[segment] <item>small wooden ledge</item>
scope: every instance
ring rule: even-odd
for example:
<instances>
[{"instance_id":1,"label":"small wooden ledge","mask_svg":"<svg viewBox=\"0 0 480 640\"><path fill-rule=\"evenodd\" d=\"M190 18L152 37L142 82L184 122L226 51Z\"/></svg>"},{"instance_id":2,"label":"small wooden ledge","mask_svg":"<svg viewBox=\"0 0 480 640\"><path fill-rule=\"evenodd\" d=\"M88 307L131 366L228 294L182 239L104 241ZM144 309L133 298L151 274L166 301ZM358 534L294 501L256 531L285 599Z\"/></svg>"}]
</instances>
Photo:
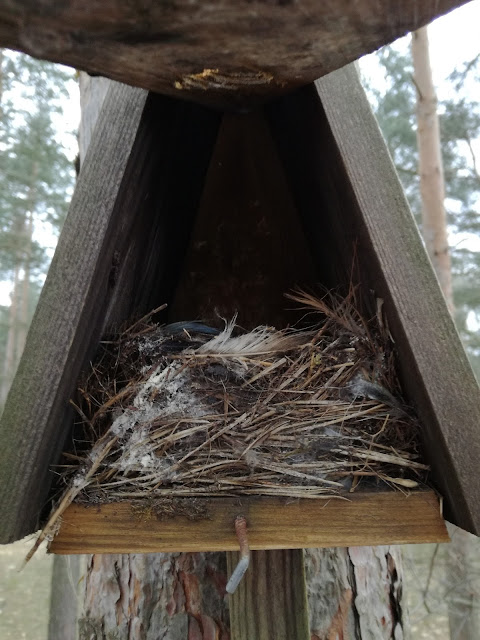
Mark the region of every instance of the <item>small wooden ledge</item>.
<instances>
[{"instance_id":1,"label":"small wooden ledge","mask_svg":"<svg viewBox=\"0 0 480 640\"><path fill-rule=\"evenodd\" d=\"M122 502L91 506L71 505L64 514L59 532L48 548L50 552L59 554L220 551L239 550L234 528L235 517L241 514L247 517L250 549L286 549L316 547L374 546L384 544L448 542L449 538L441 512L438 496L432 491L416 491L407 495L397 492L354 493L343 499L334 498L326 500L311 499L291 500L284 498L250 498L180 499L172 501L136 503Z\"/></svg>"}]
</instances>

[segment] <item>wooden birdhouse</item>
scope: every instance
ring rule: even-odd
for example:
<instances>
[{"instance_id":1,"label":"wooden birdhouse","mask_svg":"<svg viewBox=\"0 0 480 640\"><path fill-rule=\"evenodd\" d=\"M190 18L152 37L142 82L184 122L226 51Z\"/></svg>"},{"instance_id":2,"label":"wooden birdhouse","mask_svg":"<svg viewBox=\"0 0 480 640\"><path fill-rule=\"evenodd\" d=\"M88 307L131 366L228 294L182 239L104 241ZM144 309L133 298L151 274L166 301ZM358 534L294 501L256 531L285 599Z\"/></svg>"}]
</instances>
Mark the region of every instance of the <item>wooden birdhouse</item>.
<instances>
[{"instance_id":1,"label":"wooden birdhouse","mask_svg":"<svg viewBox=\"0 0 480 640\"><path fill-rule=\"evenodd\" d=\"M46 524L52 553L237 550L235 520L246 517L251 549L279 549L446 541L443 516L472 532L479 533L480 394L354 66L349 66L283 96L278 84L264 104L211 68L206 65L203 74L184 73L172 90L211 105L240 104L242 109L224 111L118 84L108 91L2 419L2 543L17 539ZM140 484L124 494L117 488L130 481L132 467L111 453L125 434L118 425L131 418L139 434L147 401L165 409L167 400L175 406L173 429L162 437L165 421L149 420L162 429L142 435L156 446L141 452L138 437L135 467ZM86 416L84 378L107 352L118 364L120 340L137 364L145 385L130 394L129 379L115 380L108 397L87 396L93 413ZM166 450L186 424L200 434L191 447L205 454L192 485L171 474L185 472L189 449ZM347 299L350 326L339 335L316 318L314 302L330 291L330 307L341 321ZM63 452L81 465L60 499L51 488ZM243 434L271 411L283 412L281 421L239 445L233 426L242 420ZM240 352L213 350L214 340L243 338L253 331L258 349ZM92 448L102 456L74 449L79 422L98 434ZM348 431L349 405L365 422L377 408L378 430ZM364 337L355 334L363 319L372 332L369 356L360 364L351 358ZM374 440L392 419L397 436L416 443L401 453L395 441ZM333 387L341 410L327 420L319 392ZM348 461L334 479L318 470L332 452ZM171 380L190 366L188 381L152 388L152 374ZM277 456L272 448L254 452L255 442L265 447L270 434L283 433ZM313 414L323 416L320 427L326 440L314 447L308 437L316 426ZM391 389L378 373L387 358L394 359ZM165 460L173 460L168 481L151 477ZM316 407L303 422L287 403L289 392L303 411ZM225 456L229 487L220 472L205 474ZM328 360L327 332L342 349ZM104 370L103 389L112 381L113 360ZM226 452L216 446L227 433L232 449ZM101 428L91 417L107 405ZM282 344L269 352L262 341L275 339ZM280 466L295 482L277 481ZM149 336L149 353L137 335ZM291 388L286 385L287 374L298 377ZM271 394L283 394L273 410ZM328 318L325 299L318 309ZM191 407L179 415L181 401ZM102 483L93 475L102 467ZM237 334L229 324L236 315ZM348 434L350 449L340 442ZM363 450L350 444L361 439ZM376 470L382 460L388 471ZM268 378L276 370L282 379Z\"/></svg>"}]
</instances>

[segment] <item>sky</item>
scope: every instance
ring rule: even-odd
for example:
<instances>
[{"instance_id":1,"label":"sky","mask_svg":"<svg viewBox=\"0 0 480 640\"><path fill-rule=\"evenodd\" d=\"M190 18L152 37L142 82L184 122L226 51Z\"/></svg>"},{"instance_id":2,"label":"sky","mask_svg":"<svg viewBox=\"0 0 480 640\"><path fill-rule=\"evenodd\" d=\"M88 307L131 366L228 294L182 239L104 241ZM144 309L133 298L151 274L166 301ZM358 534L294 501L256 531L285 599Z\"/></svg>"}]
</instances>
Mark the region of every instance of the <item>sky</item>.
<instances>
[{"instance_id":1,"label":"sky","mask_svg":"<svg viewBox=\"0 0 480 640\"><path fill-rule=\"evenodd\" d=\"M446 98L448 89L445 80L455 68L472 59L480 52L480 0L473 0L467 4L434 21L429 27L430 53L432 68L439 99ZM75 137L66 133L77 130L80 119L80 109L78 87L71 82L70 93L70 100L65 105L65 113L62 121L58 121L58 134L66 146L68 156L73 159L77 153ZM361 61L362 73L376 81L380 81L373 55L363 57ZM0 304L9 305L10 284L0 282ZM37 229L37 239L42 238L45 244L52 246L53 253L53 241L47 229ZM399 47L409 48L410 35L398 41ZM480 85L471 89L480 93ZM480 238L474 248L480 250ZM480 158L480 141L477 141L478 153Z\"/></svg>"}]
</instances>

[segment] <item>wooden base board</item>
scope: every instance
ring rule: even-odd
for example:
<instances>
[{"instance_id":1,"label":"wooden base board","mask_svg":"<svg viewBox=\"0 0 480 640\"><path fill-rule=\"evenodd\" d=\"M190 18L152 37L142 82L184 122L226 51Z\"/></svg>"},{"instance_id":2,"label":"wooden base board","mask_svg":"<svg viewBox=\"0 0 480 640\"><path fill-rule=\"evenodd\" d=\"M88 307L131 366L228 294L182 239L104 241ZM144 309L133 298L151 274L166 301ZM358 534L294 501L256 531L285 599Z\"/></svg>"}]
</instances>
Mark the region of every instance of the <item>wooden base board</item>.
<instances>
[{"instance_id":1,"label":"wooden base board","mask_svg":"<svg viewBox=\"0 0 480 640\"><path fill-rule=\"evenodd\" d=\"M438 498L433 491L417 491L407 495L397 492L354 493L343 499L333 498L324 500L312 499L293 500L284 498L250 498L180 499L176 501L155 501L140 503L123 502L90 506L72 505L65 511L59 532L49 546L49 551L57 554L225 551L239 549L233 526L236 516L243 515L247 518L250 549L282 549L332 547L438 542L447 542L449 538L442 515Z\"/></svg>"}]
</instances>

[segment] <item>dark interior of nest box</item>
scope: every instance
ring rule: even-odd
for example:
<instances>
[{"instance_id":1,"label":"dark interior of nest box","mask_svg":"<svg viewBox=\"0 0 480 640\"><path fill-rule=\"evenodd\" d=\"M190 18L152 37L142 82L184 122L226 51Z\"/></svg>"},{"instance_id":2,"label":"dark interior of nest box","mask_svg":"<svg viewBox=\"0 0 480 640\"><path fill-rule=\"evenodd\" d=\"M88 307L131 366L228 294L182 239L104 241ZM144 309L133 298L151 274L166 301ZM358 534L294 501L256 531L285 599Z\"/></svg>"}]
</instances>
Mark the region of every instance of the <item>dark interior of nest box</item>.
<instances>
[{"instance_id":1,"label":"dark interior of nest box","mask_svg":"<svg viewBox=\"0 0 480 640\"><path fill-rule=\"evenodd\" d=\"M298 286L316 291L331 289L346 291L351 281L357 243L352 217L353 199L342 179L341 168L332 156L336 151L326 122L318 121L318 111L310 108L313 88L309 87L259 110L243 113L219 114L195 105L180 105L177 113L165 114L166 99L150 95L145 117L152 119L151 130L155 136L155 119L169 116L182 117L186 128L173 156L162 154L163 141L150 143L150 159L137 188L145 193L131 230L125 237L112 300L104 328L116 325L166 303L168 309L154 318L162 322L196 319L220 327L237 312L239 325L248 330L262 323L282 328L297 320L284 294ZM358 263L354 279L358 277Z\"/></svg>"},{"instance_id":2,"label":"dark interior of nest box","mask_svg":"<svg viewBox=\"0 0 480 640\"><path fill-rule=\"evenodd\" d=\"M285 310L289 305L284 294L296 286L310 287L319 281L322 273L316 260L315 248L308 240L303 221L299 214L265 114L261 111L242 115L224 115L213 153L178 283L168 316L170 320L198 318L216 325L238 313L238 324L248 330L260 324L268 324L281 328L293 320Z\"/></svg>"}]
</instances>

